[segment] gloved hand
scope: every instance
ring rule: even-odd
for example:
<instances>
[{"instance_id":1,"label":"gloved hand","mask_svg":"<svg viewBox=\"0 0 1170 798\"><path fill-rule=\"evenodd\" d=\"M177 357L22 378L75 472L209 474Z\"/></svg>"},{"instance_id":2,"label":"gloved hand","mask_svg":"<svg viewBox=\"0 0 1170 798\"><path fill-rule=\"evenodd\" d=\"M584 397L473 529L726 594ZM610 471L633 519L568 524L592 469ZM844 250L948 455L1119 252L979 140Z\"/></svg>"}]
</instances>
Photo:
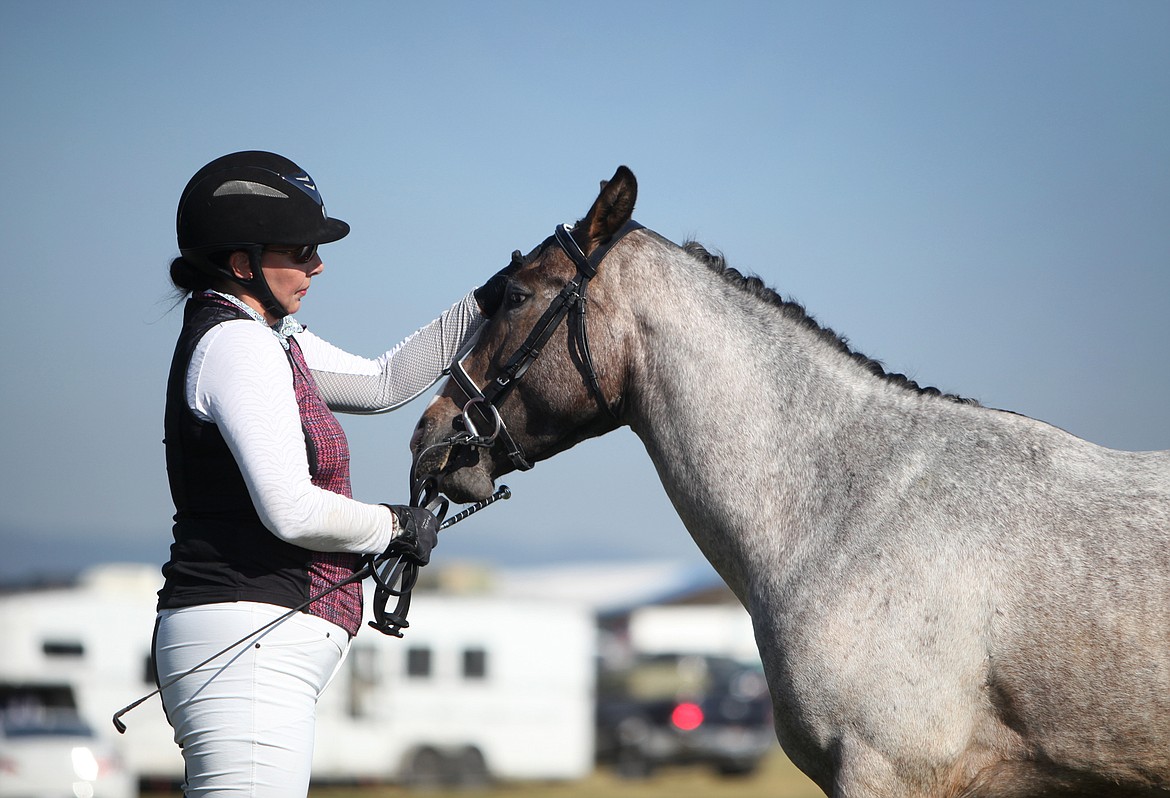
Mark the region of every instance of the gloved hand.
<instances>
[{"instance_id":1,"label":"gloved hand","mask_svg":"<svg viewBox=\"0 0 1170 798\"><path fill-rule=\"evenodd\" d=\"M396 516L400 531L391 541L386 550L387 555L399 555L420 566L424 566L429 562L431 550L437 545L439 521L437 517L425 508L402 505L385 505Z\"/></svg>"},{"instance_id":2,"label":"gloved hand","mask_svg":"<svg viewBox=\"0 0 1170 798\"><path fill-rule=\"evenodd\" d=\"M523 263L523 257L518 250L513 252L511 262L473 292L482 313L489 318L494 315L501 305L503 301L508 279Z\"/></svg>"}]
</instances>

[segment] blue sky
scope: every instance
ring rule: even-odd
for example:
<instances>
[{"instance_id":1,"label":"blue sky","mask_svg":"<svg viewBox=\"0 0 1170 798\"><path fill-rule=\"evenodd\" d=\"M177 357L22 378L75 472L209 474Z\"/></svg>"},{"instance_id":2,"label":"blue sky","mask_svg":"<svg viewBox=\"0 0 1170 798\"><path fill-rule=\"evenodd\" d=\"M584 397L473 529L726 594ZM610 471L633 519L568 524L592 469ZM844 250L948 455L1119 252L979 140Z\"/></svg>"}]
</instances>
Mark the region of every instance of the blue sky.
<instances>
[{"instance_id":1,"label":"blue sky","mask_svg":"<svg viewBox=\"0 0 1170 798\"><path fill-rule=\"evenodd\" d=\"M238 149L271 149L293 158L317 179L331 214L351 222L353 234L322 251L327 267L298 317L334 343L371 356L388 348L505 263L587 209L601 180L625 163L639 176L638 221L677 241L694 237L805 307L864 353L920 381L1054 423L1095 443L1125 449L1170 449L1166 344L1170 337L1170 5L1163 2L729 2L459 3L151 2L0 3L0 227L8 258L0 385L0 538L6 544L0 579L63 572L92 561L164 561L171 521L161 442L164 380L179 321L165 276L174 242L174 207L185 180L207 160ZM573 559L701 559L669 505L637 438L624 429L506 480L516 496L448 532L435 557L523 564ZM407 441L425 398L388 416L343 419L352 445L355 494L366 501L406 501Z\"/></svg>"}]
</instances>

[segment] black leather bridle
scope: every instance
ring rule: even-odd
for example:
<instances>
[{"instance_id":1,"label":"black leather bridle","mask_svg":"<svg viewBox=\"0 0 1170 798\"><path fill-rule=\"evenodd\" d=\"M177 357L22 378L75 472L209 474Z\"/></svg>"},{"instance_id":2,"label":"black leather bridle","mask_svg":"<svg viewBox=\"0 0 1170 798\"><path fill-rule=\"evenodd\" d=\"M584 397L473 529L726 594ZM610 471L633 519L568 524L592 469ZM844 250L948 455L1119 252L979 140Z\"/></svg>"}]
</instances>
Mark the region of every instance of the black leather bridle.
<instances>
[{"instance_id":1,"label":"black leather bridle","mask_svg":"<svg viewBox=\"0 0 1170 798\"><path fill-rule=\"evenodd\" d=\"M520 347L505 364L501 372L482 390L467 373L461 361L454 361L449 370L451 379L469 399L462 409L463 430L445 442L450 444L489 448L499 440L516 470L528 470L533 466L509 431L499 412L499 405L541 353L545 345L562 320L571 313L575 316L570 322L571 334L583 367L589 388L598 402L611 416L615 416L613 409L603 394L589 349L585 318L588 283L596 274L600 264L610 249L628 233L644 227L631 219L605 243L586 256L571 235L571 226L559 224L554 231L555 240L577 267L576 275L566 284L542 315ZM472 415L474 408L491 422L493 428L487 433L481 433Z\"/></svg>"}]
</instances>

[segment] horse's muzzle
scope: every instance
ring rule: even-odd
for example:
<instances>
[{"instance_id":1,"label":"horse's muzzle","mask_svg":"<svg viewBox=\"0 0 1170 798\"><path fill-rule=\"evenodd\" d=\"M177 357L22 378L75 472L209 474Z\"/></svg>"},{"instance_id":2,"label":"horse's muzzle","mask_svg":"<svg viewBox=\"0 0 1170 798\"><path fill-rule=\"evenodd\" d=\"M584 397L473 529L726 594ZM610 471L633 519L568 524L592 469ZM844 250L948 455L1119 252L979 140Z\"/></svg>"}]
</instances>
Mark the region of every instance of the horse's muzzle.
<instances>
[{"instance_id":1,"label":"horse's muzzle","mask_svg":"<svg viewBox=\"0 0 1170 798\"><path fill-rule=\"evenodd\" d=\"M417 481L433 478L440 492L456 503L467 503L481 501L489 497L494 489L494 483L483 461L482 450L441 440L428 444L426 434L420 435L416 433L412 446L415 458L412 468L413 479Z\"/></svg>"}]
</instances>

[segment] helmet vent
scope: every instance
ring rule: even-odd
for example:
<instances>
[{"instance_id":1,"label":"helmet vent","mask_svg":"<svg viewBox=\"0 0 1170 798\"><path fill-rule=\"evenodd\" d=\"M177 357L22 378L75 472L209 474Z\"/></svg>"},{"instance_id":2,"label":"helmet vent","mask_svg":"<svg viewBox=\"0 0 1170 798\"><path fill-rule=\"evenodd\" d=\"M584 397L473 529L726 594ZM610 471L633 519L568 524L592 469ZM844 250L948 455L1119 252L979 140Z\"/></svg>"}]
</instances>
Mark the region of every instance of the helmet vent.
<instances>
[{"instance_id":1,"label":"helmet vent","mask_svg":"<svg viewBox=\"0 0 1170 798\"><path fill-rule=\"evenodd\" d=\"M288 195L272 187L257 182L241 180L231 180L222 184L214 191L213 196L246 195L263 196L288 199Z\"/></svg>"}]
</instances>

